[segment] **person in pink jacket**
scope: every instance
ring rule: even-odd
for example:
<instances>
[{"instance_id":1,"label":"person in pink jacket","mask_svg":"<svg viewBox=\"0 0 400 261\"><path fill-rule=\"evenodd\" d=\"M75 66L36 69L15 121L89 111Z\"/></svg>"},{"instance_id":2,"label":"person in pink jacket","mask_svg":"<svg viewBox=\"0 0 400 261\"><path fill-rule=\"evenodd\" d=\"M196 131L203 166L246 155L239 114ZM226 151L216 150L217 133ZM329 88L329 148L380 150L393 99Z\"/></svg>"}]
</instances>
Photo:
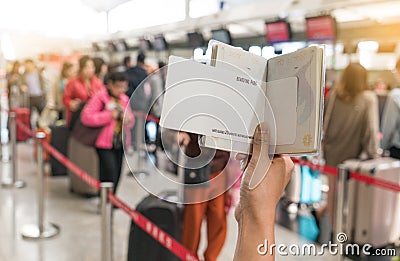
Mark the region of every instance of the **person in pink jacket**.
<instances>
[{"instance_id":1,"label":"person in pink jacket","mask_svg":"<svg viewBox=\"0 0 400 261\"><path fill-rule=\"evenodd\" d=\"M95 143L96 150L99 158L99 176L101 182L114 182L114 193L116 192L121 172L123 155L122 132L124 126L128 128L132 127L134 123L134 118L128 105L129 99L125 94L128 84L127 77L124 73L116 72L110 75L107 84L107 90L101 91L92 97L85 106L81 114L81 120L84 125L91 127L103 127ZM124 112L126 108L126 114L124 119Z\"/></svg>"}]
</instances>

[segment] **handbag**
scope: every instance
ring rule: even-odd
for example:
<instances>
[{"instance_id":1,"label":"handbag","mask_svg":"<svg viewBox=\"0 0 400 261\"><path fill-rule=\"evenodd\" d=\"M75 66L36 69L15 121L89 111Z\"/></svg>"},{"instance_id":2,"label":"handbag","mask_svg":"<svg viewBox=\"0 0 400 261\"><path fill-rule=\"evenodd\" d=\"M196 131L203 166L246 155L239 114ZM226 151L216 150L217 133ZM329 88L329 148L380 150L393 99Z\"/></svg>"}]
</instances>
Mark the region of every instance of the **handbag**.
<instances>
[{"instance_id":1,"label":"handbag","mask_svg":"<svg viewBox=\"0 0 400 261\"><path fill-rule=\"evenodd\" d=\"M207 165L200 168L194 169L185 169L184 182L186 184L201 184L198 186L207 186L210 184L206 182L209 181L211 172L210 164L207 164Z\"/></svg>"},{"instance_id":2,"label":"handbag","mask_svg":"<svg viewBox=\"0 0 400 261\"><path fill-rule=\"evenodd\" d=\"M99 135L103 128L103 126L99 127L91 127L87 126L82 123L80 115L84 107L85 103L82 103L78 110L73 114L74 118L74 122L73 123L71 118L70 128L72 129L71 134L76 140L85 145L94 147L97 139Z\"/></svg>"},{"instance_id":3,"label":"handbag","mask_svg":"<svg viewBox=\"0 0 400 261\"><path fill-rule=\"evenodd\" d=\"M82 102L81 104L80 102L78 109L72 113L71 118L69 124L69 130L72 131L75 125L79 119L84 106L86 103L87 102Z\"/></svg>"},{"instance_id":4,"label":"handbag","mask_svg":"<svg viewBox=\"0 0 400 261\"><path fill-rule=\"evenodd\" d=\"M92 146L94 147L96 141L103 127L89 127L83 124L80 119L78 119L73 128L71 134L76 140L83 144L87 146Z\"/></svg>"}]
</instances>

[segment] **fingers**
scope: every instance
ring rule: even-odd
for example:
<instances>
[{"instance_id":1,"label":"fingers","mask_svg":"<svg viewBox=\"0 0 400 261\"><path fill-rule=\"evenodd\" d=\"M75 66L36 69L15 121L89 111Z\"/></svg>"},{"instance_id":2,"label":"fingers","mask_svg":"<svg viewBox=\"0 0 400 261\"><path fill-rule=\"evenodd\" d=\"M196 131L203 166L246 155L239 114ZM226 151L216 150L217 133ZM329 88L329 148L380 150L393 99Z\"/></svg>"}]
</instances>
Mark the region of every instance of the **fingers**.
<instances>
[{"instance_id":1,"label":"fingers","mask_svg":"<svg viewBox=\"0 0 400 261\"><path fill-rule=\"evenodd\" d=\"M240 153L236 153L235 155L235 159L239 161L247 158L248 156L248 155Z\"/></svg>"},{"instance_id":2,"label":"fingers","mask_svg":"<svg viewBox=\"0 0 400 261\"><path fill-rule=\"evenodd\" d=\"M248 161L248 155L240 153L236 153L238 154L235 154L235 159L239 161L240 163L240 170L243 171L247 165Z\"/></svg>"}]
</instances>

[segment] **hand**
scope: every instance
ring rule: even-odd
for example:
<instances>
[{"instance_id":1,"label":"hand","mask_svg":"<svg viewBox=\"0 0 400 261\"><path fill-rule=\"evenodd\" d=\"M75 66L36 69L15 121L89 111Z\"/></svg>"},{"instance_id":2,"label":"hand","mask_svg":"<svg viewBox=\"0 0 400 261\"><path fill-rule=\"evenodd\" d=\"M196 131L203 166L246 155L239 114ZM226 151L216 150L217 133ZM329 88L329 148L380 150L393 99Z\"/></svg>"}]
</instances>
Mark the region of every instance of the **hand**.
<instances>
[{"instance_id":1,"label":"hand","mask_svg":"<svg viewBox=\"0 0 400 261\"><path fill-rule=\"evenodd\" d=\"M249 260L255 261L262 260L266 260L270 261L274 260L275 251L270 251L269 246L266 254L262 255L257 251L259 246L267 240L269 244L275 244L274 226L275 220L275 212L276 206L291 176L294 165L290 158L286 156L279 156L274 158L270 164L268 152L269 144L269 133L265 124L261 124L256 129L253 142L252 155L248 163L242 162L241 166L246 166L240 189L240 200L235 212L235 217L238 223L238 238L234 258L235 261ZM247 158L242 155L235 157L246 161Z\"/></svg>"},{"instance_id":2,"label":"hand","mask_svg":"<svg viewBox=\"0 0 400 261\"><path fill-rule=\"evenodd\" d=\"M177 137L178 143L184 145L186 147L189 143L191 139L190 138L189 134L188 134L185 132L178 132Z\"/></svg>"},{"instance_id":3,"label":"hand","mask_svg":"<svg viewBox=\"0 0 400 261\"><path fill-rule=\"evenodd\" d=\"M235 213L236 218L238 221L244 212L258 219L263 220L267 215L274 214L276 206L285 188L291 177L294 165L289 156L278 156L274 158L271 165L268 152L269 144L269 132L264 122L257 127L255 132L251 158L247 165L247 157L245 158L243 154L236 155L236 159L241 159L241 167L245 167L243 179L240 190L240 201Z\"/></svg>"},{"instance_id":4,"label":"hand","mask_svg":"<svg viewBox=\"0 0 400 261\"><path fill-rule=\"evenodd\" d=\"M113 119L115 120L119 120L120 116L120 110L116 109L114 109L110 111Z\"/></svg>"},{"instance_id":5,"label":"hand","mask_svg":"<svg viewBox=\"0 0 400 261\"><path fill-rule=\"evenodd\" d=\"M71 100L69 105L69 109L73 112L77 111L80 105L81 101L80 99L73 99L75 100Z\"/></svg>"}]
</instances>

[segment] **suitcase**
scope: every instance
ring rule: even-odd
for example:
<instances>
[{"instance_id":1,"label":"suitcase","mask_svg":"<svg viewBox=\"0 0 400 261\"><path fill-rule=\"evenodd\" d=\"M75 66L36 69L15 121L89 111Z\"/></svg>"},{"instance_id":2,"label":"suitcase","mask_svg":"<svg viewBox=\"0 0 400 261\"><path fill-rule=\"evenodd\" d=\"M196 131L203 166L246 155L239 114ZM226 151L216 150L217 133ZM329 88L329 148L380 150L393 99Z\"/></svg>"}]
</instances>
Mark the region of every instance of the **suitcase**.
<instances>
[{"instance_id":1,"label":"suitcase","mask_svg":"<svg viewBox=\"0 0 400 261\"><path fill-rule=\"evenodd\" d=\"M79 142L74 138L70 135L68 142L68 151L69 159L80 168L95 178L99 180L99 167L98 156L96 151L94 147L84 145ZM70 178L70 191L79 195L86 197L90 197L97 196L98 192L83 181L68 169L68 174Z\"/></svg>"},{"instance_id":2,"label":"suitcase","mask_svg":"<svg viewBox=\"0 0 400 261\"><path fill-rule=\"evenodd\" d=\"M307 166L301 166L301 186L300 199L300 203L309 204L317 203L321 201L322 195L322 191L321 187L322 185L322 181L320 177L320 173L318 171L312 170Z\"/></svg>"},{"instance_id":3,"label":"suitcase","mask_svg":"<svg viewBox=\"0 0 400 261\"><path fill-rule=\"evenodd\" d=\"M58 126L52 125L54 126L50 126L51 132L51 137L50 144L56 149L64 155L66 156L69 154L67 153L68 145L69 131L68 127L64 125L60 126ZM67 175L67 168L57 160L53 157L51 155L50 160L51 172L53 176L58 176Z\"/></svg>"},{"instance_id":4,"label":"suitcase","mask_svg":"<svg viewBox=\"0 0 400 261\"><path fill-rule=\"evenodd\" d=\"M171 203L183 198L183 186L179 186L178 191L170 191L160 193L159 197L152 195L146 197L137 205L136 210L142 214L175 239L181 241L182 228L183 222L183 207L175 203ZM129 235L128 256L127 261L157 260L174 261L181 260L155 240L132 221ZM178 180L183 181L184 169L180 167L178 169ZM185 156L183 150L179 150L179 162L183 162ZM171 202L165 201L169 199Z\"/></svg>"},{"instance_id":5,"label":"suitcase","mask_svg":"<svg viewBox=\"0 0 400 261\"><path fill-rule=\"evenodd\" d=\"M345 228L351 236L352 241L359 244L370 244L375 248L384 246L400 241L400 193L396 193L392 191L363 183L350 179L348 186L348 206L345 212L348 216L345 220ZM344 163L350 170L400 184L400 161L389 157L381 158L364 161L356 160L347 160Z\"/></svg>"},{"instance_id":6,"label":"suitcase","mask_svg":"<svg viewBox=\"0 0 400 261\"><path fill-rule=\"evenodd\" d=\"M16 119L17 121L22 123L28 127L30 129L31 129L30 116L30 110L27 108L15 108L9 111L11 112L15 112L16 114ZM25 133L17 124L16 128L17 132L16 139L18 141L25 141L30 138L29 134Z\"/></svg>"},{"instance_id":7,"label":"suitcase","mask_svg":"<svg viewBox=\"0 0 400 261\"><path fill-rule=\"evenodd\" d=\"M142 214L171 236L180 242L182 227L182 209L175 203L168 202L153 195L150 195L146 197L137 205L136 210ZM134 223L132 221L129 235L128 256L127 261L157 260L170 261L176 261L181 260L154 239Z\"/></svg>"}]
</instances>

